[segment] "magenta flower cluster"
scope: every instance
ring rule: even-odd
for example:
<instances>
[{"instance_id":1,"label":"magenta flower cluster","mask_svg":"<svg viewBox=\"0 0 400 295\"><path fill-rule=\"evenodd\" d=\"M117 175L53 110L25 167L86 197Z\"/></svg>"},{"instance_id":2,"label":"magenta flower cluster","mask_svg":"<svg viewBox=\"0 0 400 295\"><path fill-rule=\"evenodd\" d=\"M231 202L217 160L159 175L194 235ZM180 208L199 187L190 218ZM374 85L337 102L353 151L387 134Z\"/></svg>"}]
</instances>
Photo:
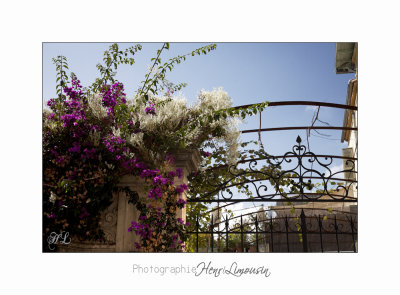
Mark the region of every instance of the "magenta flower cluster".
<instances>
[{"instance_id":1,"label":"magenta flower cluster","mask_svg":"<svg viewBox=\"0 0 400 295\"><path fill-rule=\"evenodd\" d=\"M65 109L64 113L60 117L64 127L74 126L78 126L79 123L86 120L85 111L85 105L86 101L83 97L83 94L81 88L80 81L74 76L71 82L73 87L66 87L63 89L65 94L69 97L69 100L63 101L63 108ZM56 112L58 107L57 99L50 99L47 104L52 111ZM49 117L49 119L54 119L54 115Z\"/></svg>"},{"instance_id":2,"label":"magenta flower cluster","mask_svg":"<svg viewBox=\"0 0 400 295\"><path fill-rule=\"evenodd\" d=\"M126 141L119 137L112 135L108 135L103 139L103 143L106 148L110 153L114 155L116 161L122 161L126 159L126 157L123 152L127 152L129 151L128 147L124 146Z\"/></svg>"},{"instance_id":3,"label":"magenta flower cluster","mask_svg":"<svg viewBox=\"0 0 400 295\"><path fill-rule=\"evenodd\" d=\"M89 159L94 159L95 157L96 149L94 148L87 148L89 147L84 148L82 152L81 151L81 147L80 143L75 141L74 143L73 141L73 146L67 150L69 151L67 152L80 154L82 160Z\"/></svg>"},{"instance_id":4,"label":"magenta flower cluster","mask_svg":"<svg viewBox=\"0 0 400 295\"><path fill-rule=\"evenodd\" d=\"M161 228L166 227L165 216L160 207L155 208L151 204L147 204L147 212L152 212L149 217L145 215L139 216L138 222L132 220L132 226L128 229L141 237L142 241L136 245L136 249L140 249L142 245L146 245L146 240L151 239L153 232L151 231L152 225ZM170 171L167 175L162 175L158 169L150 169L146 168L141 171L140 177L144 178L151 179L151 187L149 190L147 197L152 200L158 200L162 198L164 192L168 191L168 187L174 184L174 177L183 178L183 173L182 169L178 168L174 171ZM184 247L184 243L178 239L178 235L176 235L171 244L167 245L171 248L177 247L182 250ZM181 209L185 207L186 201L179 197L175 204L177 208ZM188 189L187 184L181 184L174 189L178 194ZM185 223L180 217L177 219L179 226L189 226L189 222Z\"/></svg>"},{"instance_id":5,"label":"magenta flower cluster","mask_svg":"<svg viewBox=\"0 0 400 295\"><path fill-rule=\"evenodd\" d=\"M155 105L154 103L150 101L148 104L148 105L145 109L145 113L148 114L155 115L156 113Z\"/></svg>"},{"instance_id":6,"label":"magenta flower cluster","mask_svg":"<svg viewBox=\"0 0 400 295\"><path fill-rule=\"evenodd\" d=\"M186 184L182 184L180 185L176 188L176 192L180 194L181 194L186 190L188 190L188 186Z\"/></svg>"},{"instance_id":7,"label":"magenta flower cluster","mask_svg":"<svg viewBox=\"0 0 400 295\"><path fill-rule=\"evenodd\" d=\"M190 225L189 222L187 222L185 223L183 219L179 218L177 218L177 220L180 224L188 226Z\"/></svg>"},{"instance_id":8,"label":"magenta flower cluster","mask_svg":"<svg viewBox=\"0 0 400 295\"><path fill-rule=\"evenodd\" d=\"M48 131L44 136L43 143L50 143L47 150L52 161L58 165L62 165L68 162L70 174L65 178L72 181L77 178L79 168L82 162L88 161L91 166L97 158L100 162L99 167L103 166L105 159L115 165L115 173L124 174L128 173L139 176L144 179L149 180L150 187L147 197L153 200L159 200L167 192L174 191L181 194L188 189L187 185L183 184L173 188L175 178L183 178L183 170L179 168L164 174L157 169L151 169L137 157L131 158L126 155L132 152L123 138L111 134L111 125L117 125L116 107L120 105L126 105L126 97L122 83L117 82L110 86L104 86L101 90L103 106L107 108L109 117L106 121L93 121L92 117L87 116L88 103L78 79L74 76L71 81L72 87L65 87L63 90L67 98L64 102L57 99L50 99L48 105L53 112L46 119L54 121L59 120L63 128L62 133L65 139L65 146L61 147L58 140L57 145L48 141L53 139ZM166 226L166 222L163 218L164 214L160 208L148 208L155 211L154 217L149 218L145 213L141 215L138 222L133 221L129 228L130 232L134 232L144 240L151 238L153 234L152 227L157 226L162 228ZM79 221L94 214L91 205L77 205ZM155 103L150 102L144 111L148 114L156 115ZM121 122L126 122L126 128L130 128L131 132L143 132L138 129L134 130L133 122L124 118ZM100 141L96 146L89 135L94 131L100 134ZM186 201L180 197L174 204L179 208L184 208ZM171 155L167 155L164 160L171 165L176 161ZM173 242L184 246L182 241L177 241L178 235ZM52 212L47 218L55 219L56 215ZM63 202L59 201L59 208L64 207ZM177 221L182 225L187 225L181 220ZM72 204L68 203L69 207L73 208Z\"/></svg>"},{"instance_id":9,"label":"magenta flower cluster","mask_svg":"<svg viewBox=\"0 0 400 295\"><path fill-rule=\"evenodd\" d=\"M148 167L144 164L145 163L139 161L138 158L135 157L134 159L126 159L122 158L121 166L127 171L131 172L134 171L142 171ZM140 176L140 173L139 174Z\"/></svg>"},{"instance_id":10,"label":"magenta flower cluster","mask_svg":"<svg viewBox=\"0 0 400 295\"><path fill-rule=\"evenodd\" d=\"M176 204L178 208L183 209L185 206L187 202L183 199L181 198L178 199Z\"/></svg>"},{"instance_id":11,"label":"magenta flower cluster","mask_svg":"<svg viewBox=\"0 0 400 295\"><path fill-rule=\"evenodd\" d=\"M114 115L115 107L116 106L122 104L126 104L126 95L124 92L124 87L122 83L118 82L117 82L110 87L103 87L101 91L102 97L103 95L103 105L108 108L108 114L110 115Z\"/></svg>"},{"instance_id":12,"label":"magenta flower cluster","mask_svg":"<svg viewBox=\"0 0 400 295\"><path fill-rule=\"evenodd\" d=\"M56 146L49 148L49 152L53 155L54 159L54 162L59 165L65 164L64 163L66 159L65 156L61 156L58 151L58 147Z\"/></svg>"},{"instance_id":13,"label":"magenta flower cluster","mask_svg":"<svg viewBox=\"0 0 400 295\"><path fill-rule=\"evenodd\" d=\"M160 199L162 196L162 188L160 187L157 187L150 189L148 193L148 198L156 200L156 199Z\"/></svg>"},{"instance_id":14,"label":"magenta flower cluster","mask_svg":"<svg viewBox=\"0 0 400 295\"><path fill-rule=\"evenodd\" d=\"M149 224L140 223L142 224L140 224L134 221L132 221L131 225L128 229L129 232L133 231L143 239L148 239L152 237L153 235L153 233L151 229L150 228Z\"/></svg>"},{"instance_id":15,"label":"magenta flower cluster","mask_svg":"<svg viewBox=\"0 0 400 295\"><path fill-rule=\"evenodd\" d=\"M75 101L80 98L83 94L82 89L83 88L76 76L73 76L71 80L72 87L65 87L64 90L65 94L73 101Z\"/></svg>"}]
</instances>

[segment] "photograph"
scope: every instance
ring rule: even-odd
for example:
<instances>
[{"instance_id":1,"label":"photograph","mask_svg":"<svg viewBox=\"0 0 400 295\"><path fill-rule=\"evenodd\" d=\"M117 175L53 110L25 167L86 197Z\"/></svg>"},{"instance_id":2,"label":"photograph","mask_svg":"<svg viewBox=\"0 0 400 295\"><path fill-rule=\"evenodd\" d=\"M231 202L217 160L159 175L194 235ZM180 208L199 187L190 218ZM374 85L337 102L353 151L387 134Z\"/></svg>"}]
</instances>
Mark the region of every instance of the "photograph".
<instances>
[{"instance_id":1,"label":"photograph","mask_svg":"<svg viewBox=\"0 0 400 295\"><path fill-rule=\"evenodd\" d=\"M259 257L267 253L358 253L358 42L352 42L138 42L42 42L42 253L183 253L254 253Z\"/></svg>"},{"instance_id":2,"label":"photograph","mask_svg":"<svg viewBox=\"0 0 400 295\"><path fill-rule=\"evenodd\" d=\"M265 293L322 294L331 295L396 293L398 239L396 232L398 200L396 196L399 101L397 93L400 43L396 34L399 20L396 2L340 1L332 2L300 1L73 1L66 2L42 2L16 1L3 4L2 83L2 202L1 227L4 282L0 294L54 293L58 295L83 294L203 294L207 292L240 294Z\"/></svg>"}]
</instances>

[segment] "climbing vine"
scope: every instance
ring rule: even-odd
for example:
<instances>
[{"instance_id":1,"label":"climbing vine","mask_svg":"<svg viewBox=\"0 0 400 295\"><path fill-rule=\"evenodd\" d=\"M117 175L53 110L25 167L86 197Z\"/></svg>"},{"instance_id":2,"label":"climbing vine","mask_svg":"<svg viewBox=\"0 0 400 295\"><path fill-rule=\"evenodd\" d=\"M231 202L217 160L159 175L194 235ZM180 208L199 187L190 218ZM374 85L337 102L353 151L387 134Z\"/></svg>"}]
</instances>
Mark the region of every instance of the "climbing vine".
<instances>
[{"instance_id":1,"label":"climbing vine","mask_svg":"<svg viewBox=\"0 0 400 295\"><path fill-rule=\"evenodd\" d=\"M238 121L265 108L267 103L258 104L242 109L233 108L231 99L222 88L200 92L195 105L188 107L184 98L173 97L174 92L184 87L184 83L174 84L166 79L166 73L190 56L206 54L216 49L215 43L161 63L161 51L169 49L169 44L165 42L152 61L153 65L133 99L128 99L124 91L124 85L115 79L116 72L120 64L135 65L134 57L142 48L139 44L122 50L115 43L104 53L103 64L96 65L101 76L92 84L84 88L76 75L71 72L69 80L65 71L68 67L66 57L60 56L53 60L56 65L58 97L49 100L43 114L43 239L50 232L60 233L65 230L80 239L107 242L101 228L100 213L111 204L113 192L123 191L140 212L139 219L132 222L129 230L141 238L136 247L140 252L183 251L187 237L184 230L191 224L175 217L176 211L185 207L186 203L182 195L189 188L184 184L177 185L176 181L182 177L182 170L174 168L173 154L184 150L201 151L210 145L213 140L223 142L226 148L226 162L232 163L238 160L239 131L237 127ZM137 192L117 186L124 175L132 175L142 179L147 193L146 197L139 197ZM203 153L207 163L208 153Z\"/></svg>"}]
</instances>

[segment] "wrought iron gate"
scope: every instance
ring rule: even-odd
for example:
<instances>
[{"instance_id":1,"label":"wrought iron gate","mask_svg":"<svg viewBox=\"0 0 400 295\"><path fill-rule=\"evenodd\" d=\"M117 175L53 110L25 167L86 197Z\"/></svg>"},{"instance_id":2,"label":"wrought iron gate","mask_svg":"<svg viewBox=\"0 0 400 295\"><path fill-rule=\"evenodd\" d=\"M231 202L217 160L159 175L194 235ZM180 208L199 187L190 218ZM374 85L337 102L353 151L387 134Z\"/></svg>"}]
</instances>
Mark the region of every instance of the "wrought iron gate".
<instances>
[{"instance_id":1,"label":"wrought iron gate","mask_svg":"<svg viewBox=\"0 0 400 295\"><path fill-rule=\"evenodd\" d=\"M207 194L200 198L188 198L189 203L202 202L219 204L224 202L230 205L239 202L264 202L281 204L265 210L260 210L247 214L234 217L224 216L222 220L211 215L211 221L205 226L201 226L198 217L196 224L192 225L188 233L195 241L195 251L222 252L357 252L357 179L356 158L327 155L317 155L307 149L302 143L302 139L298 136L292 150L281 156L270 156L263 158L241 161L234 165L226 167L229 176L222 180L217 174L210 173L207 181L213 189ZM331 171L331 165L334 158L343 159L345 168L341 171ZM238 198L236 192L238 188L250 192L252 196L245 198ZM205 239L207 245L206 250L198 244ZM337 210L339 205L343 206L341 210ZM247 180L238 182L238 178Z\"/></svg>"}]
</instances>

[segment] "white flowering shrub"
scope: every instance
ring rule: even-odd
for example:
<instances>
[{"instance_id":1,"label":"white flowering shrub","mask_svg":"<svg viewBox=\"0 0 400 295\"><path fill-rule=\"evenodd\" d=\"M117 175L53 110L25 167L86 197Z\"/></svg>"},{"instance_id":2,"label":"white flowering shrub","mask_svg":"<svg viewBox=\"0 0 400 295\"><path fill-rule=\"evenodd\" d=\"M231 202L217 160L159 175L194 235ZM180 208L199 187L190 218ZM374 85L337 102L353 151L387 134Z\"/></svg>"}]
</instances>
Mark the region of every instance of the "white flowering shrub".
<instances>
[{"instance_id":1,"label":"white flowering shrub","mask_svg":"<svg viewBox=\"0 0 400 295\"><path fill-rule=\"evenodd\" d=\"M130 112L128 120L130 124L137 127L136 133L128 132L123 132L119 129L113 129L113 135L124 139L143 154L147 154L156 151L162 156L168 153L184 149L199 149L205 141L215 139L221 144L226 146L229 156L229 163L234 163L238 157L238 152L240 132L238 126L241 121L238 114L231 116L220 116L216 119L214 116L216 112L226 110L232 107L232 100L224 90L220 87L211 91L201 91L198 96L196 102L192 105L188 106L185 98L181 96L174 97L168 96L149 96L148 102L137 96L132 100L127 100L127 105L132 107L133 111ZM97 111L100 120L102 112Z\"/></svg>"},{"instance_id":2,"label":"white flowering shrub","mask_svg":"<svg viewBox=\"0 0 400 295\"><path fill-rule=\"evenodd\" d=\"M172 159L171 154L185 150L198 150L206 158L200 167L206 167L211 163L234 164L242 154L238 151L240 133L238 125L242 119L263 109L268 103L263 103L246 107L232 107L232 100L222 88L200 92L196 102L188 107L185 97L171 95L184 87L185 83L174 85L165 79L165 73L188 56L201 55L215 49L216 45L212 44L195 50L188 54L173 58L162 64L159 55L163 49L167 51L170 45L166 42L158 52L152 67L133 99L127 99L123 84L114 80L118 64L134 64L133 55L141 49L140 45L130 47L122 52L115 43L105 53L104 64L97 64L101 76L90 86L84 88L72 72L70 84L65 73L67 68L66 57L60 56L53 60L56 65L58 86L57 91L58 97L50 99L47 104L50 111L44 110L43 117L43 238L49 233L68 230L70 234L85 240L104 241L104 233L99 225L101 221L100 213L109 206L113 191L124 190L140 212L139 222L133 221L130 230L141 236L141 243L135 246L145 252L166 251L170 249L183 250L187 237L185 233L186 223L175 215L176 210L184 208L186 201L179 196L189 187L185 184L174 185L174 177L182 178L181 169L173 170L171 166ZM135 191L118 187L121 177L127 174L139 176L147 181L147 198L139 198ZM189 207L187 212L189 221L199 212ZM201 179L197 178L198 187L207 189ZM157 206L148 207L146 202L157 202Z\"/></svg>"}]
</instances>

